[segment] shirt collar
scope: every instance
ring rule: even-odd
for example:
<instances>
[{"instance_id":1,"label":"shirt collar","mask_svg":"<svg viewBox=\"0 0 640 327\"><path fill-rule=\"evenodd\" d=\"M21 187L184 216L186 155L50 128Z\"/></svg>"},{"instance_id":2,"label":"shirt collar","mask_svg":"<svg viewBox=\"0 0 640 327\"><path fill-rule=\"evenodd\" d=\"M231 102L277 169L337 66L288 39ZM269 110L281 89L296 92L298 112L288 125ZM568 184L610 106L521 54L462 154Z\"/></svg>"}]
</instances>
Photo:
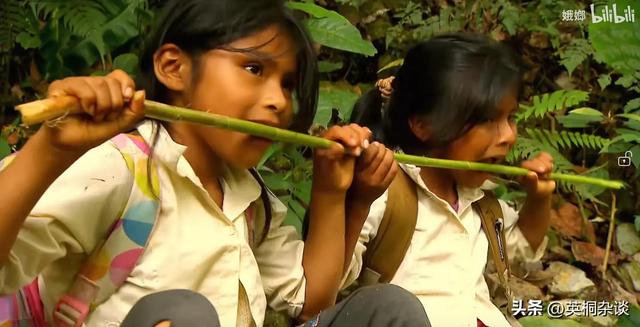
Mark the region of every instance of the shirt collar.
<instances>
[{"instance_id":1,"label":"shirt collar","mask_svg":"<svg viewBox=\"0 0 640 327\"><path fill-rule=\"evenodd\" d=\"M489 186L485 183L481 188L468 188L457 185L459 211L460 213L464 211L467 206L476 201L484 197L484 193L483 189L486 189L485 185ZM420 175L420 167L408 164L400 164L400 166L415 183L428 195L440 201L445 202L444 200L440 198L427 187Z\"/></svg>"},{"instance_id":2,"label":"shirt collar","mask_svg":"<svg viewBox=\"0 0 640 327\"><path fill-rule=\"evenodd\" d=\"M150 147L153 146L153 154L154 158L160 161L164 165L174 170L177 170L178 162L183 155L187 147L176 142L172 139L167 131L162 124L156 123L155 126L157 129L157 143L153 144L155 135L154 134L154 123L148 120L145 120L136 127L139 133Z\"/></svg>"},{"instance_id":3,"label":"shirt collar","mask_svg":"<svg viewBox=\"0 0 640 327\"><path fill-rule=\"evenodd\" d=\"M257 200L261 192L261 188L259 183L251 174L248 170L242 169L237 169L224 165L223 167L222 182L224 197L222 210L227 217L234 219L244 212L251 203ZM186 159L183 155L187 147L174 141L166 129L161 124L157 124L158 132L157 141L153 150L153 156L165 166L179 175L189 179L200 188L204 190L201 182ZM152 122L147 120L142 122L137 126L137 130L149 145L152 144L154 136L154 127Z\"/></svg>"}]
</instances>

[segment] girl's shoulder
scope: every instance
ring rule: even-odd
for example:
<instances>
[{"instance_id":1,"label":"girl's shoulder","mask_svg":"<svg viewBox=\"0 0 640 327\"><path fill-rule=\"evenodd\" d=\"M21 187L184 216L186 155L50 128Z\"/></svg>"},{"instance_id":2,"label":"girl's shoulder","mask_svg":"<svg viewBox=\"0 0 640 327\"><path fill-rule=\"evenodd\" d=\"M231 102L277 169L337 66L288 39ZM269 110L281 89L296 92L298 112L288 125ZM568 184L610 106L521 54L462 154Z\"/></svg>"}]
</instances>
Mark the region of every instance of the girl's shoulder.
<instances>
[{"instance_id":1,"label":"girl's shoulder","mask_svg":"<svg viewBox=\"0 0 640 327\"><path fill-rule=\"evenodd\" d=\"M58 178L54 184L61 184L70 186L74 185L81 188L80 191L86 191L92 186L115 191L124 191L128 192L133 181L133 177L125 160L123 154L110 140L89 150L77 160Z\"/></svg>"}]
</instances>

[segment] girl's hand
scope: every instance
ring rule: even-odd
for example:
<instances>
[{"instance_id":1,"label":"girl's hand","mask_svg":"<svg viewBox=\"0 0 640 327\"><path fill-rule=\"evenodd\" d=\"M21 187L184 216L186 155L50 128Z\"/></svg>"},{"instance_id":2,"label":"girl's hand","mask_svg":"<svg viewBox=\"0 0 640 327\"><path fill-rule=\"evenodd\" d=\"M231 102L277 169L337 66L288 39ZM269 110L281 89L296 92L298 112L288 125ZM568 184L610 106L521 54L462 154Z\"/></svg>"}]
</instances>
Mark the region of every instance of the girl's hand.
<instances>
[{"instance_id":1,"label":"girl's hand","mask_svg":"<svg viewBox=\"0 0 640 327\"><path fill-rule=\"evenodd\" d=\"M552 171L553 169L553 158L547 152L542 152L531 160L525 161L521 164L521 167L531 170L530 173L522 178L521 182L529 196L540 197L547 197L551 195L555 189L556 185L555 181L547 179Z\"/></svg>"},{"instance_id":2,"label":"girl's hand","mask_svg":"<svg viewBox=\"0 0 640 327\"><path fill-rule=\"evenodd\" d=\"M394 158L393 151L387 148L383 144L373 141L356 161L355 174L353 183L349 191L350 202L357 202L367 207L383 194L389 186L398 172L399 167Z\"/></svg>"},{"instance_id":3,"label":"girl's hand","mask_svg":"<svg viewBox=\"0 0 640 327\"><path fill-rule=\"evenodd\" d=\"M390 99L391 96L393 92L392 83L396 76L392 76L385 79L381 79L376 82L376 86L380 92L382 97L386 100Z\"/></svg>"},{"instance_id":4,"label":"girl's hand","mask_svg":"<svg viewBox=\"0 0 640 327\"><path fill-rule=\"evenodd\" d=\"M324 133L324 138L338 142L339 143L328 149L319 149L314 151L313 176L313 189L317 191L336 193L345 193L351 185L353 179L355 162L355 158L361 155L364 148L367 148L371 133L370 129L361 127L355 124L351 124L346 126L333 126Z\"/></svg>"},{"instance_id":5,"label":"girl's hand","mask_svg":"<svg viewBox=\"0 0 640 327\"><path fill-rule=\"evenodd\" d=\"M88 150L106 141L117 134L131 129L144 117L144 93L141 92L134 98L135 82L122 70L117 70L104 77L71 77L55 81L48 88L48 98L69 95L77 97L84 114L71 115L57 122L43 124L39 132L45 134L42 138L47 140L52 147L60 151L75 153L80 153Z\"/></svg>"}]
</instances>

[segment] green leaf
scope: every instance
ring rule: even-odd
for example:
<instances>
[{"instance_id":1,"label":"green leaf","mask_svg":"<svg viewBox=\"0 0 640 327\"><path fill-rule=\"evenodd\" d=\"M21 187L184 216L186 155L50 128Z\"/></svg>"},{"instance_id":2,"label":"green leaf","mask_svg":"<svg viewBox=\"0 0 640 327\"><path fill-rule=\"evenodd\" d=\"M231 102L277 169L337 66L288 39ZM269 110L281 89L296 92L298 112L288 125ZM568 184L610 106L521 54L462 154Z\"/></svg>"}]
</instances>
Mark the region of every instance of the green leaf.
<instances>
[{"instance_id":1,"label":"green leaf","mask_svg":"<svg viewBox=\"0 0 640 327\"><path fill-rule=\"evenodd\" d=\"M595 109L584 107L585 108L580 108L572 110L568 113L572 114L570 113L585 115L596 116L601 118L604 117L603 113Z\"/></svg>"},{"instance_id":2,"label":"green leaf","mask_svg":"<svg viewBox=\"0 0 640 327\"><path fill-rule=\"evenodd\" d=\"M529 317L524 317L518 320L524 327L589 327L574 320L568 319L554 319L544 316L527 316Z\"/></svg>"},{"instance_id":3,"label":"green leaf","mask_svg":"<svg viewBox=\"0 0 640 327\"><path fill-rule=\"evenodd\" d=\"M299 10L304 12L316 18L321 18L330 16L333 12L320 6L316 5L311 2L305 3L289 1L286 4L287 7L294 10Z\"/></svg>"},{"instance_id":4,"label":"green leaf","mask_svg":"<svg viewBox=\"0 0 640 327\"><path fill-rule=\"evenodd\" d=\"M11 148L8 143L5 137L4 136L0 136L0 160L9 155L10 153L11 155Z\"/></svg>"},{"instance_id":5,"label":"green leaf","mask_svg":"<svg viewBox=\"0 0 640 327\"><path fill-rule=\"evenodd\" d=\"M267 150L261 159L258 165L257 166L259 169L264 166L265 163L274 155L282 150L282 143L273 143Z\"/></svg>"},{"instance_id":6,"label":"green leaf","mask_svg":"<svg viewBox=\"0 0 640 327\"><path fill-rule=\"evenodd\" d=\"M295 227L299 235L301 235L302 227L302 222L303 222L306 210L298 201L292 199L287 202L288 209L287 211L287 215L283 223L287 225Z\"/></svg>"},{"instance_id":7,"label":"green leaf","mask_svg":"<svg viewBox=\"0 0 640 327\"><path fill-rule=\"evenodd\" d=\"M285 174L279 173L263 173L261 175L269 189L276 192L279 191L290 191L293 187L289 180L287 179Z\"/></svg>"},{"instance_id":8,"label":"green leaf","mask_svg":"<svg viewBox=\"0 0 640 327\"><path fill-rule=\"evenodd\" d=\"M287 6L295 10L299 10L307 13L313 16L305 21L307 27L314 41L331 48L372 56L378 52L371 42L363 39L358 29L349 22L346 18L334 11L328 10L312 3L287 2Z\"/></svg>"},{"instance_id":9,"label":"green leaf","mask_svg":"<svg viewBox=\"0 0 640 327\"><path fill-rule=\"evenodd\" d=\"M575 184L575 190L583 199L587 199L593 201L599 201L595 198L608 189L601 187L597 186L588 184ZM595 167L581 175L609 180L611 178L607 169L607 164L601 166Z\"/></svg>"},{"instance_id":10,"label":"green leaf","mask_svg":"<svg viewBox=\"0 0 640 327\"><path fill-rule=\"evenodd\" d=\"M616 237L618 248L624 253L628 255L633 255L639 251L640 251L640 237L635 229L634 225L629 223L624 223L617 226L616 233Z\"/></svg>"},{"instance_id":11,"label":"green leaf","mask_svg":"<svg viewBox=\"0 0 640 327\"><path fill-rule=\"evenodd\" d=\"M331 72L341 69L343 66L343 62L318 61L318 68L320 73L324 73Z\"/></svg>"},{"instance_id":12,"label":"green leaf","mask_svg":"<svg viewBox=\"0 0 640 327\"><path fill-rule=\"evenodd\" d=\"M293 193L296 198L303 203L307 203L306 204L310 203L311 197L312 180L306 180L300 182L295 185Z\"/></svg>"},{"instance_id":13,"label":"green leaf","mask_svg":"<svg viewBox=\"0 0 640 327\"><path fill-rule=\"evenodd\" d=\"M81 41L67 52L65 57L65 61L70 61L79 59L84 61L85 66L92 66L97 60L102 58L115 49L138 36L139 32L138 27L138 11L140 3L133 1L125 7L122 7L117 15L110 17L108 21L97 29L91 30L84 40Z\"/></svg>"},{"instance_id":14,"label":"green leaf","mask_svg":"<svg viewBox=\"0 0 640 327\"><path fill-rule=\"evenodd\" d=\"M613 326L618 327L635 327L640 326L640 309L639 307L634 305L630 305L629 308L629 315L623 315L619 317L615 325Z\"/></svg>"},{"instance_id":15,"label":"green leaf","mask_svg":"<svg viewBox=\"0 0 640 327\"><path fill-rule=\"evenodd\" d=\"M620 138L622 140L626 142L633 142L640 143L640 131L637 131L625 128L616 128L615 130L617 135L616 138Z\"/></svg>"},{"instance_id":16,"label":"green leaf","mask_svg":"<svg viewBox=\"0 0 640 327\"><path fill-rule=\"evenodd\" d=\"M630 151L636 156L632 156L632 158L631 160L636 169L640 169L640 145L636 145L629 150Z\"/></svg>"},{"instance_id":17,"label":"green leaf","mask_svg":"<svg viewBox=\"0 0 640 327\"><path fill-rule=\"evenodd\" d=\"M631 100L626 104L623 110L626 113L630 112L636 109L640 108L640 97Z\"/></svg>"},{"instance_id":18,"label":"green leaf","mask_svg":"<svg viewBox=\"0 0 640 327\"><path fill-rule=\"evenodd\" d=\"M93 71L90 75L91 76L106 76L109 72L102 70L97 70Z\"/></svg>"},{"instance_id":19,"label":"green leaf","mask_svg":"<svg viewBox=\"0 0 640 327\"><path fill-rule=\"evenodd\" d=\"M608 74L601 74L598 79L598 83L599 83L601 89L603 90L608 86L611 84L612 80L611 81L611 76Z\"/></svg>"},{"instance_id":20,"label":"green leaf","mask_svg":"<svg viewBox=\"0 0 640 327\"><path fill-rule=\"evenodd\" d=\"M508 2L504 2L502 10L500 12L500 16L502 24L505 28L508 33L512 36L516 35L518 25L522 20L520 16L520 12L518 8L512 4Z\"/></svg>"},{"instance_id":21,"label":"green leaf","mask_svg":"<svg viewBox=\"0 0 640 327\"><path fill-rule=\"evenodd\" d=\"M26 32L20 32L16 37L16 42L20 44L24 49L38 48L41 44L40 40L38 35L34 35Z\"/></svg>"},{"instance_id":22,"label":"green leaf","mask_svg":"<svg viewBox=\"0 0 640 327\"><path fill-rule=\"evenodd\" d=\"M139 59L137 55L132 53L127 53L118 56L114 59L113 64L113 69L120 69L124 71L133 77L137 76Z\"/></svg>"},{"instance_id":23,"label":"green leaf","mask_svg":"<svg viewBox=\"0 0 640 327\"><path fill-rule=\"evenodd\" d=\"M617 117L621 117L640 122L640 114L635 114L628 113L624 114L620 114L616 115Z\"/></svg>"},{"instance_id":24,"label":"green leaf","mask_svg":"<svg viewBox=\"0 0 640 327\"><path fill-rule=\"evenodd\" d=\"M379 74L384 71L388 69L400 66L403 64L403 60L402 58L393 61L389 63L380 69L379 69L377 73Z\"/></svg>"},{"instance_id":25,"label":"green leaf","mask_svg":"<svg viewBox=\"0 0 640 327\"><path fill-rule=\"evenodd\" d=\"M588 56L592 54L593 50L591 46L588 41L584 39L573 38L570 43L565 50L560 52L560 63L566 67L570 76L574 69L584 61Z\"/></svg>"},{"instance_id":26,"label":"green leaf","mask_svg":"<svg viewBox=\"0 0 640 327\"><path fill-rule=\"evenodd\" d=\"M618 85L622 86L626 88L630 88L633 84L637 82L637 80L634 76L630 75L624 75L616 80L615 84Z\"/></svg>"},{"instance_id":27,"label":"green leaf","mask_svg":"<svg viewBox=\"0 0 640 327\"><path fill-rule=\"evenodd\" d=\"M624 75L633 75L640 70L640 45L637 41L640 34L640 24L628 22L618 24L611 22L588 23L588 35L598 58ZM640 13L640 2L633 0L611 0L603 3L606 5L616 4L618 8L625 8L629 6L634 9L636 13ZM595 13L601 13L602 4L600 3L595 6Z\"/></svg>"},{"instance_id":28,"label":"green leaf","mask_svg":"<svg viewBox=\"0 0 640 327\"><path fill-rule=\"evenodd\" d=\"M359 95L349 90L342 89L332 84L324 83L320 86L318 109L313 122L319 124L326 126L330 120L333 108L337 108L340 113L341 118L345 120L350 118L353 107L359 96Z\"/></svg>"},{"instance_id":29,"label":"green leaf","mask_svg":"<svg viewBox=\"0 0 640 327\"><path fill-rule=\"evenodd\" d=\"M531 106L521 104L522 111L517 114L517 122L525 121L532 116L539 118L543 117L547 113L556 111L571 107L587 100L589 96L589 93L581 90L559 90L552 93L548 93L540 95L533 96Z\"/></svg>"},{"instance_id":30,"label":"green leaf","mask_svg":"<svg viewBox=\"0 0 640 327\"><path fill-rule=\"evenodd\" d=\"M545 145L555 149L575 147L590 149L599 150L609 143L609 139L604 138L594 135L563 131L554 131L526 128L525 130L527 135L532 139L536 140Z\"/></svg>"},{"instance_id":31,"label":"green leaf","mask_svg":"<svg viewBox=\"0 0 640 327\"><path fill-rule=\"evenodd\" d=\"M585 128L589 126L589 124L601 121L601 118L595 116L576 114L569 114L570 115L556 117L558 121L564 128Z\"/></svg>"}]
</instances>

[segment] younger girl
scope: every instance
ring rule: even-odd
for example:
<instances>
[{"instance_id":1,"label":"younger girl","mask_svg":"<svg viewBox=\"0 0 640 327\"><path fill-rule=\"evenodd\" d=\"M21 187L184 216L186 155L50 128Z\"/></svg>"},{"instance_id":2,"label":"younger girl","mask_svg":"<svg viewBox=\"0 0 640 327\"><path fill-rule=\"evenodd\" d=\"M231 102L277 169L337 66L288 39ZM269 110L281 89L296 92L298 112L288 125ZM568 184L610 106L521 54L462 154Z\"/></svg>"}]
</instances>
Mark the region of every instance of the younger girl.
<instances>
[{"instance_id":1,"label":"younger girl","mask_svg":"<svg viewBox=\"0 0 640 327\"><path fill-rule=\"evenodd\" d=\"M398 146L406 153L449 159L493 163L502 162L516 140L515 112L518 108L518 97L521 75L516 57L505 47L484 37L465 34L453 34L439 37L420 43L409 51L396 77L391 82L392 92L384 115L380 114L381 93L375 89L358 102L372 107L357 107L356 122L368 119L385 117L388 124L381 134L379 129L373 132L389 146ZM491 300L483 274L488 258L488 240L481 226L481 218L471 204L485 196L481 186L492 176L483 172L440 169L400 165L418 190L417 222L407 251L390 283L398 285L416 294L422 303L433 326L509 326L507 320ZM519 214L501 201L508 258L523 257L529 260L539 260L545 248L545 233L549 225L551 195L556 185L543 177L552 171L552 158L543 152L533 159L521 165L533 171L521 181L529 195ZM372 204L370 210L351 213L348 221L364 223L346 279L346 286L358 278L363 267L363 256L377 233L388 201L388 191ZM354 187L366 181L357 175ZM360 225L353 223L351 228L358 229Z\"/></svg>"},{"instance_id":2,"label":"younger girl","mask_svg":"<svg viewBox=\"0 0 640 327\"><path fill-rule=\"evenodd\" d=\"M282 226L286 208L264 189L248 169L256 164L272 142L262 138L184 122L164 123L142 121L144 96L134 96L135 84L127 74L117 70L105 77L72 77L51 83L48 97L75 96L85 114L71 116L59 122L44 124L0 174L0 198L7 204L0 207L0 294L7 295L30 283L30 314L43 313L46 320L61 326L118 326L132 306L143 296L169 289L185 289L201 293L215 308L222 326L262 326L267 303L275 310L288 312L292 316L307 319L334 303L345 259L345 197L352 180L355 159L365 147L370 132L355 125L331 128L324 136L343 145L314 153L314 174L310 212L310 234L304 247L292 227ZM150 99L284 128L306 129L313 118L317 95L316 64L310 39L280 0L170 0L141 63L143 85ZM116 253L94 252L110 234L124 237L114 241L118 247L137 243L140 249L123 253L109 261ZM424 312L401 292L397 303L410 309L397 311L410 317L403 320L424 325ZM338 312L319 321L326 326L345 317L367 314L364 309L355 314ZM134 191L156 201L130 203ZM120 286L105 294L103 278ZM33 301L33 292L40 294L44 310ZM136 127L135 136L117 135ZM94 264L89 267L83 265L90 253ZM297 113L292 103L297 98Z\"/></svg>"}]
</instances>

